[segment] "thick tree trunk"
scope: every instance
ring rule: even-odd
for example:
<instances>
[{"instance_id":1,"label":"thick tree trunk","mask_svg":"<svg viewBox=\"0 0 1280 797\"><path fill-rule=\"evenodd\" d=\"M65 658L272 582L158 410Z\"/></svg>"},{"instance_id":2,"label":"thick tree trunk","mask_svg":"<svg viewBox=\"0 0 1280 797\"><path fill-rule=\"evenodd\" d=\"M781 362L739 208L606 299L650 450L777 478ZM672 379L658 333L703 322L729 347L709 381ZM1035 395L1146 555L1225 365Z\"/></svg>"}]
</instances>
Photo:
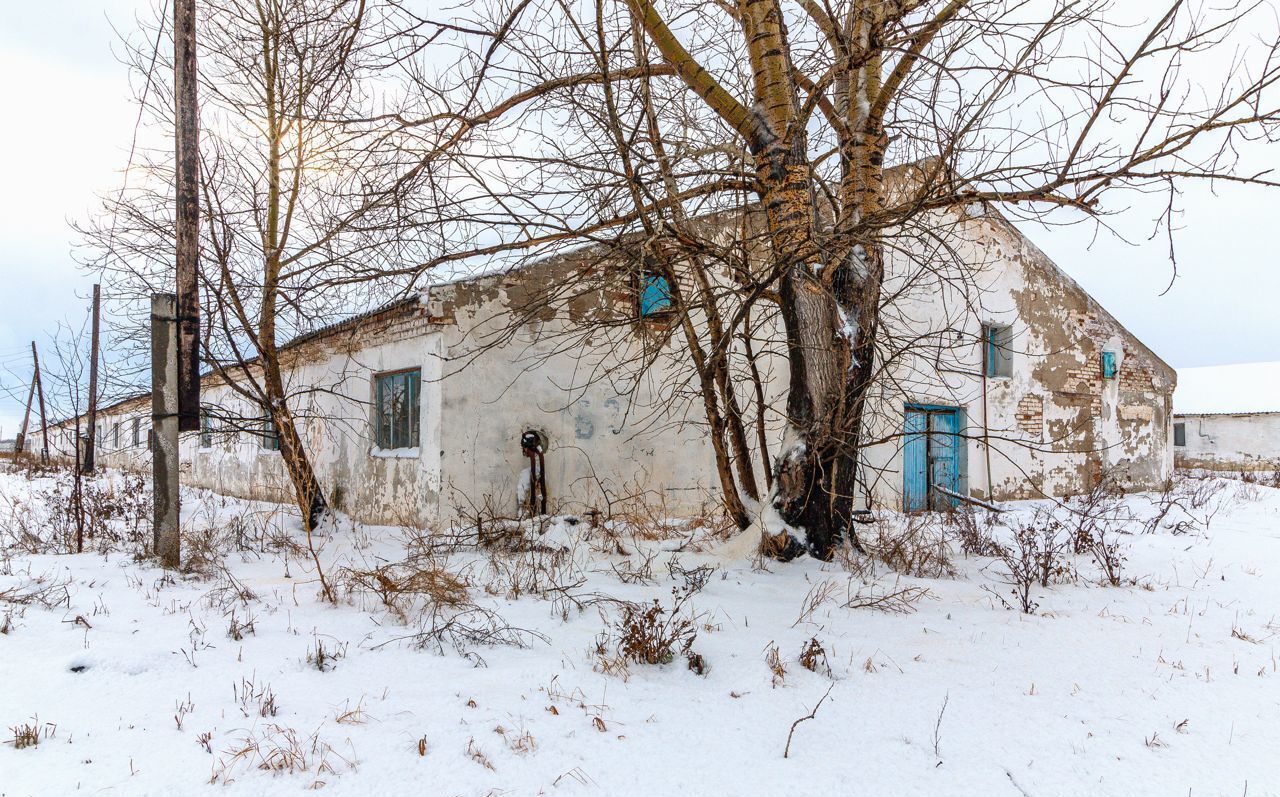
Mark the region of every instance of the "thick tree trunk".
<instances>
[{"instance_id":1,"label":"thick tree trunk","mask_svg":"<svg viewBox=\"0 0 1280 797\"><path fill-rule=\"evenodd\" d=\"M873 369L876 316L882 267L880 246L828 236L818 246L817 231L825 226L814 197L808 164L792 154L802 151L799 145L766 153L758 159L758 175L765 186L764 206L773 255L784 268L780 292L782 316L787 340L790 376L787 406L788 433L776 460L766 528L773 536L772 554L786 560L803 552L827 560L843 538L860 548L851 526L857 486L861 430L865 401ZM857 218L859 206L844 208ZM860 195L855 200L877 201Z\"/></svg>"}]
</instances>

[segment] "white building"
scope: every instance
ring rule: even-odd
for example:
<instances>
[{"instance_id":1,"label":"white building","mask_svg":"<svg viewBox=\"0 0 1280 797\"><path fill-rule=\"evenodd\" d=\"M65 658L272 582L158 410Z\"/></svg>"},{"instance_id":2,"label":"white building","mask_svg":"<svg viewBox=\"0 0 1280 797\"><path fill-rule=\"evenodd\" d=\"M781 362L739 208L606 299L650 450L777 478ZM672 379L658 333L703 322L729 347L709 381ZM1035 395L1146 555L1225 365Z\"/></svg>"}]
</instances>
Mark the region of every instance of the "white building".
<instances>
[{"instance_id":1,"label":"white building","mask_svg":"<svg viewBox=\"0 0 1280 797\"><path fill-rule=\"evenodd\" d=\"M535 430L546 442L546 477L553 511L606 511L640 495L677 515L719 502L714 459L678 326L643 308L647 277L596 246L511 271L433 287L422 294L307 334L285 346L283 357L299 428L332 505L365 522L429 525L486 507L503 515L516 513L528 463L519 444L522 433ZM1176 374L996 212L973 207L938 214L939 227L955 262L895 256L889 260L881 367L866 423L867 437L878 442L864 450L864 504L935 509L944 490L996 500L1078 493L1109 472L1137 488L1158 485L1172 474L1170 403ZM289 501L293 495L271 432L253 418L262 416L216 377L207 376L202 392L209 409L205 432L184 436L181 453L184 482L244 497ZM762 407L744 376L739 397L774 451L781 440L787 364L776 318L758 324ZM100 464L146 468L150 398L140 397L101 411ZM727 241L750 220L715 218ZM753 439L751 457L767 461Z\"/></svg>"},{"instance_id":2,"label":"white building","mask_svg":"<svg viewBox=\"0 0 1280 797\"><path fill-rule=\"evenodd\" d=\"M1280 362L1179 369L1177 389L1174 398L1175 461L1178 468L1229 471L1280 470Z\"/></svg>"}]
</instances>

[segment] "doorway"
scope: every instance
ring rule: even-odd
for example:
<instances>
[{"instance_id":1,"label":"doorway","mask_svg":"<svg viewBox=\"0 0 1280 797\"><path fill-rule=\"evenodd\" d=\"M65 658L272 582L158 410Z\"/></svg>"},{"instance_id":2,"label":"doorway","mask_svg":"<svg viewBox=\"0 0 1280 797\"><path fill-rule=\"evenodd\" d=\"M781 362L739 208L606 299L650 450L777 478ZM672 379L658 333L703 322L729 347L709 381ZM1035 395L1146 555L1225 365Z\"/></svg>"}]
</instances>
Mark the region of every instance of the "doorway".
<instances>
[{"instance_id":1,"label":"doorway","mask_svg":"<svg viewBox=\"0 0 1280 797\"><path fill-rule=\"evenodd\" d=\"M960 494L962 469L959 408L935 405L907 404L905 410L903 461L903 509L908 512L931 510L937 511L948 510L956 506L958 499L952 494Z\"/></svg>"}]
</instances>

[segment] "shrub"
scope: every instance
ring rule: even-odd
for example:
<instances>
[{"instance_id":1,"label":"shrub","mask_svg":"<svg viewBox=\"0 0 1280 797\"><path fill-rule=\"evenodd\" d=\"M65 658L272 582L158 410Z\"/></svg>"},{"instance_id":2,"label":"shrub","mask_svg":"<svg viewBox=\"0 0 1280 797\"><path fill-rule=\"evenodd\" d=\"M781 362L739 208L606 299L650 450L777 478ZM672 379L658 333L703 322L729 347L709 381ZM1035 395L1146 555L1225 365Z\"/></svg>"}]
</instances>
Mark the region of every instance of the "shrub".
<instances>
[{"instance_id":1,"label":"shrub","mask_svg":"<svg viewBox=\"0 0 1280 797\"><path fill-rule=\"evenodd\" d=\"M606 671L623 671L628 663L651 665L669 664L678 657L684 657L690 669L700 673L706 670L705 659L691 650L697 636L697 622L688 605L693 592L680 587L673 587L671 607L664 606L657 598L650 603L621 602L621 615L597 642L595 648L598 667ZM609 658L610 650L614 651L614 661Z\"/></svg>"},{"instance_id":2,"label":"shrub","mask_svg":"<svg viewBox=\"0 0 1280 797\"><path fill-rule=\"evenodd\" d=\"M1006 571L1004 582L1010 587L1019 608L1025 615L1034 613L1039 604L1032 598L1032 590L1039 580L1042 567L1042 557L1040 549L1041 535L1033 524L1023 524L1014 530L1011 544L999 546L999 558Z\"/></svg>"},{"instance_id":3,"label":"shrub","mask_svg":"<svg viewBox=\"0 0 1280 797\"><path fill-rule=\"evenodd\" d=\"M998 549L992 537L992 529L998 515L989 511L981 511L974 507L965 506L945 515L952 533L959 542L962 553L967 557L972 556L994 557L998 555Z\"/></svg>"},{"instance_id":4,"label":"shrub","mask_svg":"<svg viewBox=\"0 0 1280 797\"><path fill-rule=\"evenodd\" d=\"M914 577L937 578L954 576L954 571L950 559L950 546L945 522L932 513L908 515L904 525L899 525L887 518L881 518L869 526L861 541L867 552L896 572Z\"/></svg>"}]
</instances>

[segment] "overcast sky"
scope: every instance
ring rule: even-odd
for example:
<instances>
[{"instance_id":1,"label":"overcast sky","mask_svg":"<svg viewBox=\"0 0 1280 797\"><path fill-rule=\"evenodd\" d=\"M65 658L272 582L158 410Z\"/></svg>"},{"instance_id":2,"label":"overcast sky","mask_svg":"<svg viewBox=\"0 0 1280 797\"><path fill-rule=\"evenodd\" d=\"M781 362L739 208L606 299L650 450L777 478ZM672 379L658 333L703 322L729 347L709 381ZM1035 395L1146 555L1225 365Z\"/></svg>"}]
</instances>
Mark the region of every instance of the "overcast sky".
<instances>
[{"instance_id":1,"label":"overcast sky","mask_svg":"<svg viewBox=\"0 0 1280 797\"><path fill-rule=\"evenodd\" d=\"M134 13L149 8L149 0L3 0L0 8L0 104L7 116L0 128L0 154L5 187L0 196L0 385L7 389L24 388L29 374L30 340L44 343L60 321L83 324L91 281L73 264L70 219L84 218L93 208L95 194L117 187L136 118L126 71L111 52L117 38L111 29L135 30ZM1280 269L1277 264L1280 194L1225 186L1217 196L1200 186L1180 197L1179 276L1165 293L1172 275L1166 238L1149 239L1158 205L1139 206L1111 221L1130 243L1085 225L1051 229L1023 225L1027 234L1140 338L1176 368L1280 359ZM0 393L0 436L11 438L20 420L21 399Z\"/></svg>"}]
</instances>

